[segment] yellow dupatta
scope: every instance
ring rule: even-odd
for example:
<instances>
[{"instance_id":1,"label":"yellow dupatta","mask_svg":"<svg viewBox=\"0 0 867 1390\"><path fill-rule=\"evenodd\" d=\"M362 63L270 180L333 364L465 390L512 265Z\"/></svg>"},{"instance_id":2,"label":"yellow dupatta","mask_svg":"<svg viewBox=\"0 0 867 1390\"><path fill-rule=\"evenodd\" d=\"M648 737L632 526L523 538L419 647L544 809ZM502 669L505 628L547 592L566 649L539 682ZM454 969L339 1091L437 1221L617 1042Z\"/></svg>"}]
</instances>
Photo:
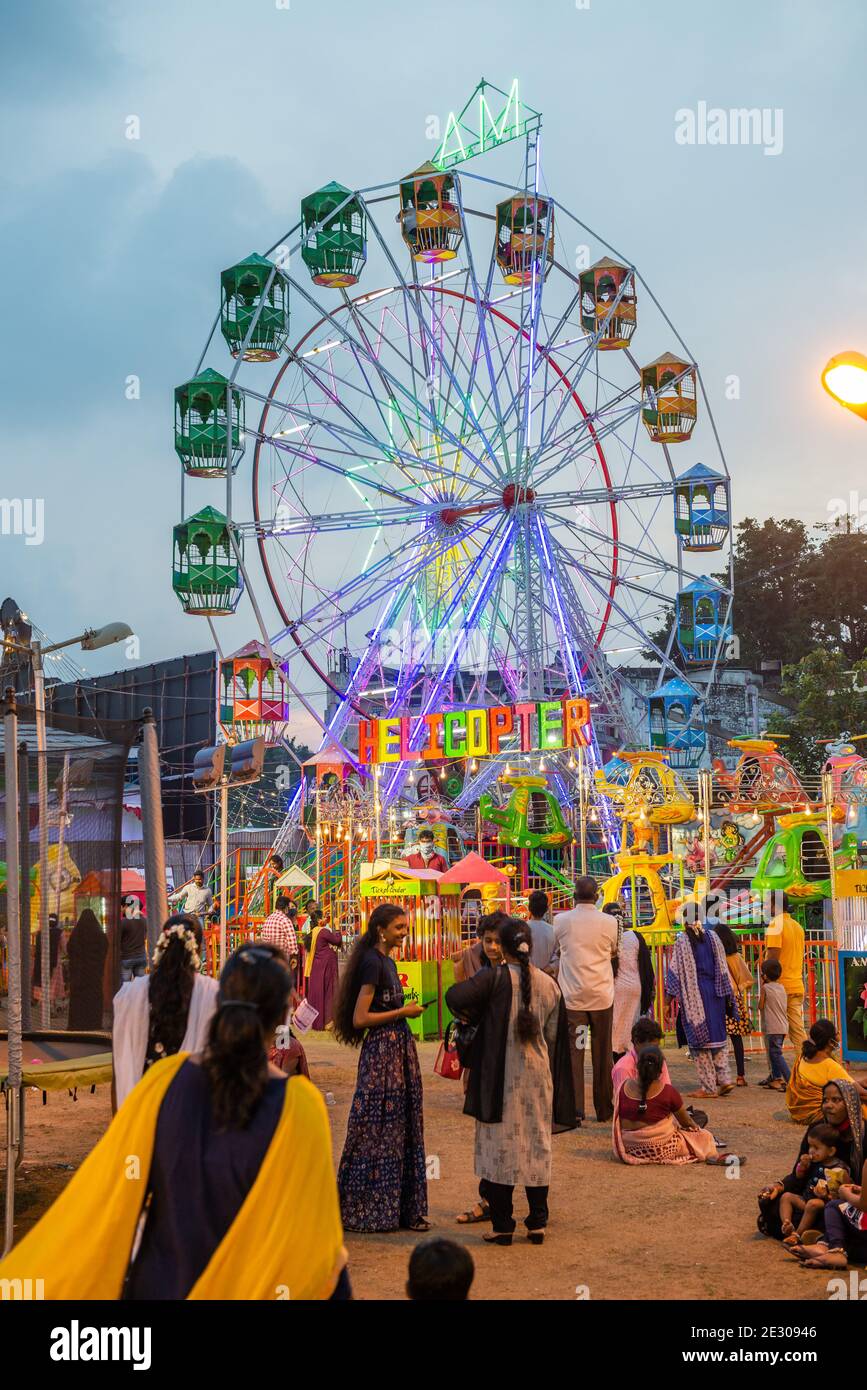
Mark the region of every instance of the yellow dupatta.
<instances>
[{"instance_id":1,"label":"yellow dupatta","mask_svg":"<svg viewBox=\"0 0 867 1390\"><path fill-rule=\"evenodd\" d=\"M801 1067L802 1057L795 1057L786 1091L786 1104L791 1118L794 1122L808 1124L817 1122L823 1118L822 1106L822 1085L812 1081L803 1076Z\"/></svg>"},{"instance_id":2,"label":"yellow dupatta","mask_svg":"<svg viewBox=\"0 0 867 1390\"><path fill-rule=\"evenodd\" d=\"M287 1080L281 1117L255 1182L234 1221L189 1295L190 1300L322 1300L331 1297L345 1259L327 1113L320 1092L302 1076ZM130 1094L106 1132L46 1214L0 1264L0 1280L42 1279L46 1300L116 1300L120 1297L135 1233L147 1189L156 1125L163 1097L188 1054L181 1053L154 1064Z\"/></svg>"},{"instance_id":3,"label":"yellow dupatta","mask_svg":"<svg viewBox=\"0 0 867 1390\"><path fill-rule=\"evenodd\" d=\"M313 931L311 935L311 942L310 947L305 964L305 969L304 974L306 979L310 977L318 937L325 923L321 923Z\"/></svg>"}]
</instances>

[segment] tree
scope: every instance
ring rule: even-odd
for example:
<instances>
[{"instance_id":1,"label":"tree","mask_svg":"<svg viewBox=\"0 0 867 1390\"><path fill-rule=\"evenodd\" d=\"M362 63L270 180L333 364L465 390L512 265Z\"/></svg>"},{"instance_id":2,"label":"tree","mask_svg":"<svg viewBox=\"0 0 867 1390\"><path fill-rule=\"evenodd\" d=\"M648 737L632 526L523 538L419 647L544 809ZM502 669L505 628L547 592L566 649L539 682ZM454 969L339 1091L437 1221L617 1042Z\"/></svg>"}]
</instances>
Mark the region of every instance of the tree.
<instances>
[{"instance_id":1,"label":"tree","mask_svg":"<svg viewBox=\"0 0 867 1390\"><path fill-rule=\"evenodd\" d=\"M778 660L784 665L797 664L815 645L807 599L812 588L808 568L812 555L812 545L805 524L793 518L778 520L770 518L761 523L749 517L737 526L733 558L734 584L734 630L740 644L740 663L759 671L762 661Z\"/></svg>"},{"instance_id":2,"label":"tree","mask_svg":"<svg viewBox=\"0 0 867 1390\"><path fill-rule=\"evenodd\" d=\"M867 653L867 535L857 532L829 535L819 549L813 552L804 568L808 591L806 597L815 636L823 645L842 651L851 666L863 659Z\"/></svg>"},{"instance_id":3,"label":"tree","mask_svg":"<svg viewBox=\"0 0 867 1390\"><path fill-rule=\"evenodd\" d=\"M819 775L826 751L817 741L836 737L842 732L856 733L867 732L867 659L853 665L841 651L816 649L783 672L782 693L796 702L796 710L789 716L777 715L772 717L768 732L786 734L789 740L784 751L800 775L810 777Z\"/></svg>"}]
</instances>

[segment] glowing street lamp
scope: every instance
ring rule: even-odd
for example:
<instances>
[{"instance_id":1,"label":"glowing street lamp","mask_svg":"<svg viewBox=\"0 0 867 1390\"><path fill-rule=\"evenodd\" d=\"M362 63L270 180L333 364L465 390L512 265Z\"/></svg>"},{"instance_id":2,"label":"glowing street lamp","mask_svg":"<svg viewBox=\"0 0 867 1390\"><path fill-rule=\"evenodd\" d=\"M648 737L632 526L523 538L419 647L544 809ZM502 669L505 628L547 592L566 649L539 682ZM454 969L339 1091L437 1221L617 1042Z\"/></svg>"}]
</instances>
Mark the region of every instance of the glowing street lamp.
<instances>
[{"instance_id":1,"label":"glowing street lamp","mask_svg":"<svg viewBox=\"0 0 867 1390\"><path fill-rule=\"evenodd\" d=\"M835 355L827 363L821 375L822 386L833 399L867 421L867 356L859 352L852 350Z\"/></svg>"}]
</instances>

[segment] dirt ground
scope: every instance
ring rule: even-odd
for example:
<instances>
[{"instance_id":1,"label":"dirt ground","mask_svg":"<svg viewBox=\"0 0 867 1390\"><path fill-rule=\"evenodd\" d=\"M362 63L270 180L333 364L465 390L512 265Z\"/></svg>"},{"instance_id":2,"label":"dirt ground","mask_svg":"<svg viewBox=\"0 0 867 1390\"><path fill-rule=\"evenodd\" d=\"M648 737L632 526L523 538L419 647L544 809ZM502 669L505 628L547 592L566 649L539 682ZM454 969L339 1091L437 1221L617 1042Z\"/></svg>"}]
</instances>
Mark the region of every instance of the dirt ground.
<instances>
[{"instance_id":1,"label":"dirt ground","mask_svg":"<svg viewBox=\"0 0 867 1390\"><path fill-rule=\"evenodd\" d=\"M705 1166L628 1168L613 1160L609 1127L589 1120L582 1129L555 1137L550 1223L544 1247L529 1246L519 1230L512 1248L485 1247L480 1236L489 1226L457 1227L454 1217L474 1200L473 1121L461 1114L463 1088L432 1073L437 1044L426 1043L419 1048L425 1093L426 1145L430 1169L438 1165L439 1176L428 1183L434 1231L467 1244L477 1267L472 1296L481 1299L639 1299L644 1298L809 1300L827 1298L826 1275L803 1270L755 1230L756 1190L789 1169L800 1141L800 1129L789 1122L782 1098L755 1085L767 1071L758 1053L747 1062L749 1085L716 1102L706 1102L712 1131L749 1160L738 1179ZM66 1095L28 1094L25 1160L18 1179L16 1234L23 1234L51 1201L105 1129L111 1113L107 1086L74 1102ZM410 1249L421 1237L404 1232L389 1235L347 1236L353 1286L359 1299L401 1299ZM319 1033L306 1045L312 1078L324 1093L333 1094L332 1121L335 1163L339 1157L354 1086L358 1055ZM675 1085L685 1091L695 1086L694 1072L685 1054L667 1053ZM515 1216L524 1216L520 1199Z\"/></svg>"}]
</instances>

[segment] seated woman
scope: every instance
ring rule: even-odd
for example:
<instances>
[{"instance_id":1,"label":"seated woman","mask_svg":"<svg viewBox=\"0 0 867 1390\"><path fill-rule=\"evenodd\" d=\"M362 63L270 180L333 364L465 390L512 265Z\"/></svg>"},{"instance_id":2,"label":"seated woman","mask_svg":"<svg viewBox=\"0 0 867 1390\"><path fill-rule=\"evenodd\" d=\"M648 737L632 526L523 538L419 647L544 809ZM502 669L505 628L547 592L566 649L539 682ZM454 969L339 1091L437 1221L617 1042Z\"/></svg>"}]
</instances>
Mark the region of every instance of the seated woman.
<instances>
[{"instance_id":1,"label":"seated woman","mask_svg":"<svg viewBox=\"0 0 867 1390\"><path fill-rule=\"evenodd\" d=\"M786 1092L786 1104L792 1121L809 1125L823 1119L822 1106L822 1088L828 1081L841 1080L848 1081L857 1087L863 1106L867 1096L867 1089L854 1080L833 1055L839 1044L836 1026L830 1019L819 1019L812 1026L808 1036L803 1042L801 1056L795 1060ZM867 1105L863 1112L867 1117Z\"/></svg>"},{"instance_id":2,"label":"seated woman","mask_svg":"<svg viewBox=\"0 0 867 1390\"><path fill-rule=\"evenodd\" d=\"M662 1082L664 1059L659 1047L650 1046L642 1049L638 1055L636 1079L627 1077L616 1094L613 1127L613 1146L616 1157L626 1164L682 1164L704 1161L712 1165L722 1165L732 1156L724 1152L718 1153L713 1135L707 1130L700 1129L685 1110L682 1096L673 1086ZM738 1162L742 1164L746 1161L739 1156Z\"/></svg>"},{"instance_id":3,"label":"seated woman","mask_svg":"<svg viewBox=\"0 0 867 1390\"><path fill-rule=\"evenodd\" d=\"M218 982L200 973L203 932L199 918L180 914L169 918L164 925L153 954L153 968L149 976L139 976L122 985L113 1002L113 1059L115 1103L121 1105L149 1067L156 1061L179 1052L197 1052L203 1047L217 1002Z\"/></svg>"},{"instance_id":4,"label":"seated woman","mask_svg":"<svg viewBox=\"0 0 867 1390\"><path fill-rule=\"evenodd\" d=\"M349 1296L327 1108L315 1087L301 1076L288 1079L267 1063L267 1051L287 1010L292 984L288 961L274 946L261 942L235 951L222 971L218 1004L202 1055L176 1054L152 1065L52 1207L0 1265L0 1279L44 1278L44 1297L53 1300L279 1300L322 1300Z\"/></svg>"},{"instance_id":5,"label":"seated woman","mask_svg":"<svg viewBox=\"0 0 867 1390\"><path fill-rule=\"evenodd\" d=\"M867 1150L867 1126L864 1122L859 1091L855 1082L839 1079L825 1084L821 1093L821 1115L825 1122L834 1126L838 1133L837 1154L853 1174L860 1173ZM780 1200L786 1188L787 1179L764 1188L758 1195L759 1211L757 1225L760 1232L776 1240L783 1239ZM799 1160L808 1152L808 1126L801 1143L790 1177L794 1179Z\"/></svg>"},{"instance_id":6,"label":"seated woman","mask_svg":"<svg viewBox=\"0 0 867 1390\"><path fill-rule=\"evenodd\" d=\"M827 1202L824 1213L825 1238L810 1247L795 1245L788 1248L788 1252L810 1269L845 1269L849 1263L863 1265L867 1260L867 1163L863 1163L860 1183L844 1184L839 1189L838 1200Z\"/></svg>"}]
</instances>

